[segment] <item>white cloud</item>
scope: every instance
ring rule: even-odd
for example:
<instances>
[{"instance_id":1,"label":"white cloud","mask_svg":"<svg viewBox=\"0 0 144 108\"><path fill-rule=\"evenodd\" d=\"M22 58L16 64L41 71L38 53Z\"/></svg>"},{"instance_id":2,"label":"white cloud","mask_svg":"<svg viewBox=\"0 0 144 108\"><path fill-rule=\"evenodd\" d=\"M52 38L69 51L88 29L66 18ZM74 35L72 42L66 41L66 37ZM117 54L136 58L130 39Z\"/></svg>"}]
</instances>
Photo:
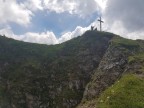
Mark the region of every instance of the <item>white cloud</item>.
<instances>
[{"instance_id":1,"label":"white cloud","mask_svg":"<svg viewBox=\"0 0 144 108\"><path fill-rule=\"evenodd\" d=\"M10 27L6 27L6 28L0 30L0 34L3 35L4 35L9 38L12 38L17 40L21 40L21 41L33 43L46 44L50 45L51 44L58 44L58 41L56 37L53 32L48 32L50 31L39 33L37 33L29 32L22 35L15 35L11 29Z\"/></svg>"},{"instance_id":2,"label":"white cloud","mask_svg":"<svg viewBox=\"0 0 144 108\"><path fill-rule=\"evenodd\" d=\"M44 5L46 10L47 9L50 11L55 11L57 13L61 13L67 11L71 13L73 13L74 9L76 6L77 5L74 0L68 1L70 0L62 0L64 1L56 0L44 0Z\"/></svg>"},{"instance_id":3,"label":"white cloud","mask_svg":"<svg viewBox=\"0 0 144 108\"><path fill-rule=\"evenodd\" d=\"M28 10L21 5L23 4L17 4L16 0L0 0L0 24L8 24L6 23L13 22L19 24L23 26L27 26L30 22L31 20L32 12L29 10Z\"/></svg>"},{"instance_id":4,"label":"white cloud","mask_svg":"<svg viewBox=\"0 0 144 108\"><path fill-rule=\"evenodd\" d=\"M85 28L83 28L79 26L74 30L75 31L64 33L60 38L56 38L56 37L54 33L49 31L40 33L29 32L22 35L15 35L11 29L10 27L5 28L0 30L0 34L3 35L7 36L8 38L12 38L18 40L22 40L20 41L35 43L44 44L48 44L48 45L52 44L56 44L64 42L76 37L82 35L85 31L89 29L89 27Z\"/></svg>"},{"instance_id":5,"label":"white cloud","mask_svg":"<svg viewBox=\"0 0 144 108\"><path fill-rule=\"evenodd\" d=\"M13 39L13 35L14 35L10 27L8 25L7 27L0 30L0 34L3 35L4 35L10 38L12 37Z\"/></svg>"},{"instance_id":6,"label":"white cloud","mask_svg":"<svg viewBox=\"0 0 144 108\"><path fill-rule=\"evenodd\" d=\"M95 0L101 8L101 11L104 11L106 7L107 1L109 0Z\"/></svg>"},{"instance_id":7,"label":"white cloud","mask_svg":"<svg viewBox=\"0 0 144 108\"><path fill-rule=\"evenodd\" d=\"M106 1L108 0L26 0L24 3L25 7L26 7L31 10L34 11L38 10L42 10L44 9L49 11L50 12L52 11L58 13L69 12L67 13L73 14L80 15L78 16L84 17L92 15L92 13L99 12L103 9L104 9L106 5Z\"/></svg>"},{"instance_id":8,"label":"white cloud","mask_svg":"<svg viewBox=\"0 0 144 108\"><path fill-rule=\"evenodd\" d=\"M32 14L33 14L32 11L42 10L45 9L49 11L54 11L57 13L67 12L71 14L76 14L81 17L89 16L93 13L100 11L101 8L95 0L84 0L80 1L74 0L62 0L64 1L56 0L30 0L22 1L18 4L16 0L10 0L12 1L4 0L6 1L0 0L0 5L2 5L2 7L0 7L0 20L2 20L1 23L3 23L7 24L10 22L14 22L21 25L27 25L30 23ZM56 37L53 32L48 32L50 31L39 33L37 33L29 32L22 35L15 35L10 27L5 28L0 30L0 34L4 34L10 38L15 38L13 39L21 40L27 42L37 43L46 44L55 44L64 42L78 36L83 34L89 27L84 27L77 26L75 30L71 32L71 31L64 33L60 38L56 38ZM7 13L9 14L4 14Z\"/></svg>"},{"instance_id":9,"label":"white cloud","mask_svg":"<svg viewBox=\"0 0 144 108\"><path fill-rule=\"evenodd\" d=\"M77 27L76 28L74 31L70 32L68 32L64 34L58 39L59 43L61 43L76 37L79 36L81 36L87 29L88 31L88 27L84 28L79 26Z\"/></svg>"},{"instance_id":10,"label":"white cloud","mask_svg":"<svg viewBox=\"0 0 144 108\"><path fill-rule=\"evenodd\" d=\"M111 32L115 33L116 34L121 34L121 36L125 36L128 32L127 31L124 27L121 21L117 20L109 27L108 31Z\"/></svg>"},{"instance_id":11,"label":"white cloud","mask_svg":"<svg viewBox=\"0 0 144 108\"><path fill-rule=\"evenodd\" d=\"M42 10L43 10L42 1L43 0L28 0L26 1L25 1L23 5L25 5L23 6L33 11Z\"/></svg>"},{"instance_id":12,"label":"white cloud","mask_svg":"<svg viewBox=\"0 0 144 108\"><path fill-rule=\"evenodd\" d=\"M46 31L48 32L37 33L33 33L29 32L21 36L22 38L20 39L26 42L38 43L43 44L57 44L58 42L57 38L56 37L53 32L52 32Z\"/></svg>"},{"instance_id":13,"label":"white cloud","mask_svg":"<svg viewBox=\"0 0 144 108\"><path fill-rule=\"evenodd\" d=\"M136 32L132 32L127 34L127 38L137 40L135 39L140 39L144 40L144 31L138 31Z\"/></svg>"},{"instance_id":14,"label":"white cloud","mask_svg":"<svg viewBox=\"0 0 144 108\"><path fill-rule=\"evenodd\" d=\"M109 27L109 31L116 33L127 38L136 39L144 39L144 20L143 22L144 14L144 8L143 3L144 5L144 0L108 0L106 9L105 10L103 14L105 21ZM135 33L135 37L134 35Z\"/></svg>"},{"instance_id":15,"label":"white cloud","mask_svg":"<svg viewBox=\"0 0 144 108\"><path fill-rule=\"evenodd\" d=\"M120 35L126 38L137 39L144 39L144 23L143 19L144 15L143 12L144 8L142 4L144 4L144 0L126 0L128 1L122 0L83 0L79 1L75 0L62 0L64 1L56 0L28 0L22 4L18 4L17 5L16 0L7 1L3 2L5 1L0 0L1 7L0 8L0 17L1 23L15 22L15 23L27 25L30 21L30 20L32 13L31 11L41 10L46 9L49 11L54 11L58 13L67 12L71 14L76 14L82 17L89 16L94 13L98 11L99 11L100 14L102 11L103 17L105 22L103 26L103 30L112 32ZM90 29L91 24L99 29L99 24L97 20L97 19L87 27L83 27L77 26L75 30L73 31L69 31L62 34L60 38L56 38L55 34L54 33L50 31L39 33L37 33L29 32L19 36L14 34L9 26L6 28L0 30L0 34L4 34L10 38L15 38L13 39L21 40L27 42L46 44L56 44L61 43L76 37L83 34L86 30ZM31 10L29 10L25 9L27 8ZM11 8L6 8L6 7L10 7ZM29 3L29 5L27 4L25 3ZM4 14L7 13L9 14ZM3 18L6 17L5 19Z\"/></svg>"},{"instance_id":16,"label":"white cloud","mask_svg":"<svg viewBox=\"0 0 144 108\"><path fill-rule=\"evenodd\" d=\"M22 39L22 37L14 34L10 26L8 26L0 30L0 35L4 36L2 35L4 35L9 38L11 38L17 40L22 40L21 37ZM24 41L25 40L23 40L23 41Z\"/></svg>"},{"instance_id":17,"label":"white cloud","mask_svg":"<svg viewBox=\"0 0 144 108\"><path fill-rule=\"evenodd\" d=\"M95 0L44 0L44 5L45 9L48 9L48 11L53 11L57 13L60 13L67 12L71 14L76 14L82 17L88 16L95 12L99 12L100 8L98 4Z\"/></svg>"}]
</instances>

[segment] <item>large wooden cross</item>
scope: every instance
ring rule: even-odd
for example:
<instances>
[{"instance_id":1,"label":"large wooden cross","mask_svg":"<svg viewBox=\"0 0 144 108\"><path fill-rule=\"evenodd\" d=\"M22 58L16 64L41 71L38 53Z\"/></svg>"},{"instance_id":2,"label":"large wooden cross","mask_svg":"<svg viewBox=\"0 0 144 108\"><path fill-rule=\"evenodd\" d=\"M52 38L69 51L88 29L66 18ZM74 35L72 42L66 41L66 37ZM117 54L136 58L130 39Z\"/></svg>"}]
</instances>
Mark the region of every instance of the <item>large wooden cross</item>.
<instances>
[{"instance_id":1,"label":"large wooden cross","mask_svg":"<svg viewBox=\"0 0 144 108\"><path fill-rule=\"evenodd\" d=\"M100 31L102 31L102 23L104 23L104 20L103 22L100 16L100 19L97 20L100 22Z\"/></svg>"}]
</instances>

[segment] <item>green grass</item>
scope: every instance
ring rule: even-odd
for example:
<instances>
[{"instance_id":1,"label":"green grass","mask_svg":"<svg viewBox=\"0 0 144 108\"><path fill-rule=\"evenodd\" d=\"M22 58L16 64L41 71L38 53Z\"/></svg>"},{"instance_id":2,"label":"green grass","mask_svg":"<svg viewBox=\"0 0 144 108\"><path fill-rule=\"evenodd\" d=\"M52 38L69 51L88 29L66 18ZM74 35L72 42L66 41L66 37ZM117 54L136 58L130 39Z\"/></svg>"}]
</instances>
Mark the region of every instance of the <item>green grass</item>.
<instances>
[{"instance_id":1,"label":"green grass","mask_svg":"<svg viewBox=\"0 0 144 108\"><path fill-rule=\"evenodd\" d=\"M25 106L18 101L24 98L26 92L27 92L34 96L40 97L42 104L49 102L51 108L56 106L54 106L53 102L56 102L59 108L63 108L63 99L70 100L80 101L83 95L83 86L78 91L74 86L74 90L68 89L68 82L78 80L88 82L89 78L89 71L85 71L84 67L81 70L79 64L83 64L83 67L91 64L92 62L91 57L102 57L106 49L108 48L109 42L115 35L110 33L102 32L91 31L87 31L83 35L61 44L57 45L41 45L29 43L22 42L0 36L0 63L2 72L1 73L1 77L4 81L1 85L0 81L0 108L2 103L5 101L6 105L10 103L11 99L15 101L18 108L24 108L19 105ZM138 44L136 42L118 37L114 37L113 41L115 45L121 45L125 47L132 48L137 48ZM13 94L13 96L7 94L4 91L6 85L6 81L10 82L11 89L10 89L9 93ZM57 87L62 87L62 91L60 94L56 94L57 90ZM51 92L55 92L56 95L54 99L51 98ZM94 52L103 52L99 54ZM53 84L53 88L49 87ZM1 108L8 108L7 106Z\"/></svg>"},{"instance_id":2,"label":"green grass","mask_svg":"<svg viewBox=\"0 0 144 108\"><path fill-rule=\"evenodd\" d=\"M128 61L129 63L140 62L144 62L144 53L140 53L138 54L137 54L133 56L129 56Z\"/></svg>"},{"instance_id":3,"label":"green grass","mask_svg":"<svg viewBox=\"0 0 144 108\"><path fill-rule=\"evenodd\" d=\"M123 38L118 36L115 36L111 42L112 42L112 45L117 46L121 46L125 48L134 50L134 48L138 48L139 47L139 43L137 41Z\"/></svg>"},{"instance_id":4,"label":"green grass","mask_svg":"<svg viewBox=\"0 0 144 108\"><path fill-rule=\"evenodd\" d=\"M59 106L59 108L63 108L63 99L68 100L80 101L83 95L84 88L81 86L78 91L74 85L73 90L68 88L69 81L74 82L72 81L78 80L82 81L86 84L90 78L90 77L84 69L79 69L79 63L85 66L94 62L88 56L92 57L96 55L95 53L98 48L102 51L99 51L104 53L106 49L106 45L108 48L109 41L114 35L110 33L104 33L92 31L87 31L83 35L58 45L46 45L30 43L23 42L0 36L0 59L1 73L0 78L1 76L0 85L0 107L5 108L9 107L2 107L1 103L7 102L5 105L14 99L16 107L21 108L25 108L21 100L25 100L25 93L29 92L28 93L36 97L39 97L41 104L47 104L49 101L49 107L52 108ZM10 88L9 93L13 95L7 95L8 93L3 92L3 87L7 86L6 81L10 81ZM59 93L57 93L57 89L59 87L63 90ZM94 67L91 67L88 72L90 73ZM1 86L1 80L3 80L3 86ZM55 95L53 99L52 97L52 93ZM100 55L96 54L101 57L102 53ZM55 106L54 101L56 104Z\"/></svg>"},{"instance_id":5,"label":"green grass","mask_svg":"<svg viewBox=\"0 0 144 108\"><path fill-rule=\"evenodd\" d=\"M124 76L120 79L120 80L116 82L113 86L109 88L105 91L104 92L100 97L98 101L98 108L144 108L144 79L141 78L135 75L129 74Z\"/></svg>"}]
</instances>

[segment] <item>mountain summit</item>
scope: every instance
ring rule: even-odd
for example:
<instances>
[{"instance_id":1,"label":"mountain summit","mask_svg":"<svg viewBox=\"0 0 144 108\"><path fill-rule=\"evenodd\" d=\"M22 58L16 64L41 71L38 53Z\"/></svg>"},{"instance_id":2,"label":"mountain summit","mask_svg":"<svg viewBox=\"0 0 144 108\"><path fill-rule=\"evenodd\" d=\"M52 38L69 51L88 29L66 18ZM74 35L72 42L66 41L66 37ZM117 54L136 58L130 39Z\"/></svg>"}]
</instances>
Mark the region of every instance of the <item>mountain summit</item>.
<instances>
[{"instance_id":1,"label":"mountain summit","mask_svg":"<svg viewBox=\"0 0 144 108\"><path fill-rule=\"evenodd\" d=\"M23 42L0 36L0 107L3 108L77 108L121 108L119 107L128 108L142 108L144 105L144 85L144 41L140 40L133 40L125 39L114 34L105 32L91 31L86 31L83 35L66 42L56 45L43 45L28 43Z\"/></svg>"}]
</instances>

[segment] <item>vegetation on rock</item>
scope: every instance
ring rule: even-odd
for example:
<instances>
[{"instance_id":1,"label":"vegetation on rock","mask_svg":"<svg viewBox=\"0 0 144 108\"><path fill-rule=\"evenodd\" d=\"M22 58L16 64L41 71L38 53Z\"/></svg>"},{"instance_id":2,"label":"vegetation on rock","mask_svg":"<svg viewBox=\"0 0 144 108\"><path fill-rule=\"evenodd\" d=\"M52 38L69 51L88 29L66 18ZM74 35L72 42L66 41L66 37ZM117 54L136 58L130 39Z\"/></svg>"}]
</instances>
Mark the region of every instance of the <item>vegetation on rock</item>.
<instances>
[{"instance_id":1,"label":"vegetation on rock","mask_svg":"<svg viewBox=\"0 0 144 108\"><path fill-rule=\"evenodd\" d=\"M136 75L130 74L126 75L125 75L113 85L105 91L102 94L98 100L98 108L143 108L144 106L144 79Z\"/></svg>"},{"instance_id":2,"label":"vegetation on rock","mask_svg":"<svg viewBox=\"0 0 144 108\"><path fill-rule=\"evenodd\" d=\"M144 61L144 42L141 40L134 41L134 40L125 39L111 33L95 31L87 31L83 35L61 44L55 45L42 45L23 42L0 36L0 107L3 108L74 108L80 103L79 107L84 108L94 108L99 105L99 107L104 106L109 106L105 108L111 108L115 107L115 104L124 106L129 106L129 102L127 105L125 100L130 99L128 98L138 96L138 100L141 99L143 103L143 95L139 95L143 93L143 87L141 87L144 83L143 79ZM117 97L109 98L114 100L105 100L111 94L111 89L114 89ZM136 101L135 108L143 106L144 105ZM122 98L123 99L122 103L116 103ZM130 97L120 97L130 94ZM134 95L128 90L132 88L132 92ZM133 98L130 102L135 101L135 98ZM119 79L121 83L115 82ZM124 88L120 88L122 84ZM99 102L103 99L103 103ZM140 94L136 92L139 90ZM120 96L119 93L123 93ZM80 104L81 100L83 102Z\"/></svg>"}]
</instances>

